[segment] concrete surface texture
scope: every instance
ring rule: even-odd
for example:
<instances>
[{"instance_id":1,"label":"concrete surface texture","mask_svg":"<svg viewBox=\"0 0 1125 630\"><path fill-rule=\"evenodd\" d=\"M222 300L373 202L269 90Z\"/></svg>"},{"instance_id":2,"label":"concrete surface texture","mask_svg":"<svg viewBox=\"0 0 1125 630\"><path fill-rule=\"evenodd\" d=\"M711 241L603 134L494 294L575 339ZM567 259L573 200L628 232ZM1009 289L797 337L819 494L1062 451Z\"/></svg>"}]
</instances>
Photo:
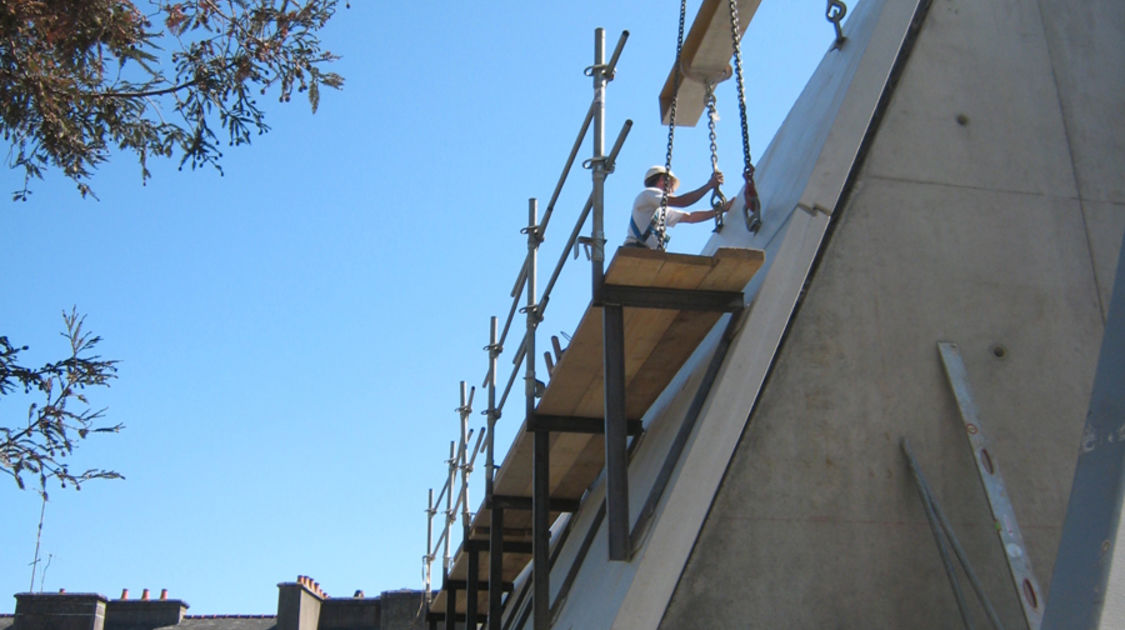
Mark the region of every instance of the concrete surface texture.
<instances>
[{"instance_id":1,"label":"concrete surface texture","mask_svg":"<svg viewBox=\"0 0 1125 630\"><path fill-rule=\"evenodd\" d=\"M1125 128L1115 121L1125 109L1125 5L1115 0L933 0L844 205L839 207L805 294L660 625L664 628L960 628L960 615L899 442L905 436L1006 627L1024 627L1019 603L935 344L944 339L959 344L984 424L1041 586L1048 587L1089 398L1125 223ZM982 628L988 623L967 587L972 620Z\"/></svg>"}]
</instances>

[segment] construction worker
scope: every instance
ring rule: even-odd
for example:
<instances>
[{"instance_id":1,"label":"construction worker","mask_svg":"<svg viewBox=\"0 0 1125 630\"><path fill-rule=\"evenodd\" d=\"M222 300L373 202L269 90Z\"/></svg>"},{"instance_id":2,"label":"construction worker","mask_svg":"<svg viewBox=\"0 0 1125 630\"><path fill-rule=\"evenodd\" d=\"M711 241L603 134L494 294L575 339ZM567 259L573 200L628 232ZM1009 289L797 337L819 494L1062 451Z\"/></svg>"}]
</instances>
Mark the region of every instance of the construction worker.
<instances>
[{"instance_id":1,"label":"construction worker","mask_svg":"<svg viewBox=\"0 0 1125 630\"><path fill-rule=\"evenodd\" d=\"M644 181L645 189L636 197L631 214L628 232L625 242L626 246L658 249L663 247L656 225L667 178L669 182L665 223L668 228L681 223L698 223L714 218L717 210L713 209L688 212L676 209L688 207L698 201L708 192L719 187L723 182L722 172L714 172L706 184L692 191L679 195L674 194L679 184L678 178L663 166L657 165L650 168L645 172ZM728 211L732 202L728 202L721 209L722 213Z\"/></svg>"}]
</instances>

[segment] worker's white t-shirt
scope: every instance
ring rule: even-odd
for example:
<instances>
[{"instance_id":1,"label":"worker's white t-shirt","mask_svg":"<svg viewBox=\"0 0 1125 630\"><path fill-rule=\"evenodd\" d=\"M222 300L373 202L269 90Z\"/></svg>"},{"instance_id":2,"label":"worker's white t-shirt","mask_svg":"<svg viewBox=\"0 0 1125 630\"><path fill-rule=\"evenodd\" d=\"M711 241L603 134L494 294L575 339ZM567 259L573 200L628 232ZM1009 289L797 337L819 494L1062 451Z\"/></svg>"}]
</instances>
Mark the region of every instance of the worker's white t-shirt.
<instances>
[{"instance_id":1,"label":"worker's white t-shirt","mask_svg":"<svg viewBox=\"0 0 1125 630\"><path fill-rule=\"evenodd\" d=\"M631 223L627 230L626 244L637 243L642 243L651 250L660 248L659 236L654 227L650 232L649 227L660 207L663 191L658 188L645 188L635 199L631 215ZM667 207L665 217L665 223L668 228L674 226L689 213L673 208ZM647 238L642 239L647 230L649 233Z\"/></svg>"}]
</instances>

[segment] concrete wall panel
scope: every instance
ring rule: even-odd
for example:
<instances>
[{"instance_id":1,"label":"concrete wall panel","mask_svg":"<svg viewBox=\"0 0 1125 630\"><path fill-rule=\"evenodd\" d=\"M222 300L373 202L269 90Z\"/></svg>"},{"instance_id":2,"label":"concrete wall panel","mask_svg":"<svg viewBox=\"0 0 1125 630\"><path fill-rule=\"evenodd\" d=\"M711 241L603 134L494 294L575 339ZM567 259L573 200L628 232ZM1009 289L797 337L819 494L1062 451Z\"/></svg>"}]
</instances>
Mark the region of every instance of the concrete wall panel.
<instances>
[{"instance_id":1,"label":"concrete wall panel","mask_svg":"<svg viewBox=\"0 0 1125 630\"><path fill-rule=\"evenodd\" d=\"M947 338L960 344L992 446L1021 524L1035 571L1045 585L1057 543L1100 337L1094 285L1082 258L1068 253L1085 241L1082 215L1072 200L866 178L843 214L762 399L730 467L662 627L683 628L698 615L707 615L706 627L952 627L960 620L918 497L898 444L908 436L933 488L1007 623L1021 614L1007 578L1001 550L934 343ZM1044 243L1043 232L1058 237Z\"/></svg>"},{"instance_id":2,"label":"concrete wall panel","mask_svg":"<svg viewBox=\"0 0 1125 630\"><path fill-rule=\"evenodd\" d=\"M1074 197L1077 193L1070 163L1068 145L1038 6L1022 0L934 0L910 62L910 71L903 76L882 126L880 153L867 161L871 173L893 178Z\"/></svg>"},{"instance_id":3,"label":"concrete wall panel","mask_svg":"<svg viewBox=\"0 0 1125 630\"><path fill-rule=\"evenodd\" d=\"M1074 0L1039 0L1051 54L1052 66L1065 117L1079 188L1084 199L1125 203L1125 180L1122 176L1121 158L1125 153L1125 126L1120 122L1125 110L1125 4L1116 0L1084 0L1077 11Z\"/></svg>"}]
</instances>

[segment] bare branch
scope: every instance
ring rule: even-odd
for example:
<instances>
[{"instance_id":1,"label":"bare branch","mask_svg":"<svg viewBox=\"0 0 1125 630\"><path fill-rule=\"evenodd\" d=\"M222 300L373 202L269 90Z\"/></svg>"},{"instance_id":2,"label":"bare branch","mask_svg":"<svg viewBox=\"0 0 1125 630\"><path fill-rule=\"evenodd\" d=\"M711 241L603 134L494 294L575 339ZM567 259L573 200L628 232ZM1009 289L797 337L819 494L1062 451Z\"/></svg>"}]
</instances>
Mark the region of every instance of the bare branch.
<instances>
[{"instance_id":1,"label":"bare branch","mask_svg":"<svg viewBox=\"0 0 1125 630\"><path fill-rule=\"evenodd\" d=\"M65 330L62 334L67 340L70 351L69 357L32 369L19 364L19 353L28 348L11 345L7 337L0 337L0 394L5 395L22 388L24 395L32 396L39 395L40 400L29 403L26 425L18 428L0 426L0 470L9 475L21 489L25 487L24 473L38 476L41 487L50 479L55 479L62 486L73 485L76 489L87 480L121 478L120 474L112 470L90 469L80 473L71 473L66 461L80 442L93 433L121 431L124 425L98 426L97 421L103 417L105 409L91 409L83 390L88 387L109 385L109 381L116 378L116 361L102 359L93 352L101 339L83 330L84 318L74 309L63 313Z\"/></svg>"}]
</instances>

